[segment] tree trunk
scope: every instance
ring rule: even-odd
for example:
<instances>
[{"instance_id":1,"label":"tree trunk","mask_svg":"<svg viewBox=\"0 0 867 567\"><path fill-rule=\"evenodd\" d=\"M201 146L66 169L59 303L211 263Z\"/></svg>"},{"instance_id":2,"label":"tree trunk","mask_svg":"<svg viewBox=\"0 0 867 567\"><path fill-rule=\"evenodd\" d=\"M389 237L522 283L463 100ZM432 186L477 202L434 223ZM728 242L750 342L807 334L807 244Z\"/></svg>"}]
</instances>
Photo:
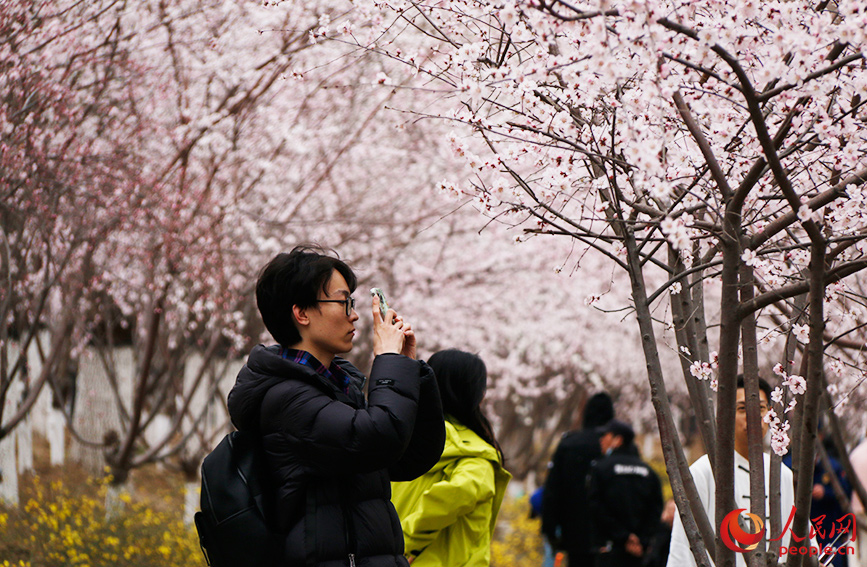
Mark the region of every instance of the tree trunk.
<instances>
[{"instance_id":1,"label":"tree trunk","mask_svg":"<svg viewBox=\"0 0 867 567\"><path fill-rule=\"evenodd\" d=\"M665 462L679 514L689 541L705 543L692 548L692 552L698 567L710 567L708 553L713 558L713 546L708 545L714 539L714 530L703 508L693 479L687 465L682 445L672 418L672 413L665 386L653 324L653 320L647 300L646 287L634 235L629 228L625 239L633 299L642 340L651 392L651 397L656 413Z\"/></svg>"},{"instance_id":2,"label":"tree trunk","mask_svg":"<svg viewBox=\"0 0 867 567\"><path fill-rule=\"evenodd\" d=\"M824 307L825 243L814 241L811 246L809 309L810 332L809 343L805 355L807 362L806 389L803 402L803 425L800 438L797 468L798 472L795 483L795 504L796 510L792 527L792 534L802 537L810 534L810 507L812 495L812 480L815 463L815 441L817 432L819 400L823 390L824 316ZM801 567L806 559L800 555L790 554L787 567Z\"/></svg>"}]
</instances>

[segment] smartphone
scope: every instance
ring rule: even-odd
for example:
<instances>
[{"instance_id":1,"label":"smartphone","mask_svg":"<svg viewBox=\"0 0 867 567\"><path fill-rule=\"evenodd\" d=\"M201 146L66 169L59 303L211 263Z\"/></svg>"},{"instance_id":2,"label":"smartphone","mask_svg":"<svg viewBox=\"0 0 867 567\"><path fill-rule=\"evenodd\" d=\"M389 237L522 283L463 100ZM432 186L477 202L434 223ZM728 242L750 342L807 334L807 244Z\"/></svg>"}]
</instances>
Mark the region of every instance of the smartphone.
<instances>
[{"instance_id":1,"label":"smartphone","mask_svg":"<svg viewBox=\"0 0 867 567\"><path fill-rule=\"evenodd\" d=\"M371 296L379 296L379 304L381 316L382 320L385 321L387 314L389 308L383 292L380 288L373 288L370 290Z\"/></svg>"}]
</instances>

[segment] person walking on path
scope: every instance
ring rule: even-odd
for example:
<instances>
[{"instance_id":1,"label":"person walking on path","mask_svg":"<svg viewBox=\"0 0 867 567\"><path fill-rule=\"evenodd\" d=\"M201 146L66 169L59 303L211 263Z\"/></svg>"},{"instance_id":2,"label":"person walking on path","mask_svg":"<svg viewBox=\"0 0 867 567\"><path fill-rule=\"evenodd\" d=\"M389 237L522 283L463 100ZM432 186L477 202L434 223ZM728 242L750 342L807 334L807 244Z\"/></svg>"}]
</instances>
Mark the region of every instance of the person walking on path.
<instances>
[{"instance_id":1,"label":"person walking on path","mask_svg":"<svg viewBox=\"0 0 867 567\"><path fill-rule=\"evenodd\" d=\"M833 487L832 475L835 477L846 498L851 500L852 488L842 465L837 458L836 447L826 435L820 420L817 439L826 449L831 470L827 471L824 464L818 453L815 458L812 482L810 518L815 531L815 539L820 549L824 549L829 546L840 547L851 547L851 541L845 537L838 539L839 529L846 524L846 514ZM844 554L836 553L830 564L834 567L846 567L850 564L844 550ZM783 457L783 463L787 466L792 467L792 452L790 451Z\"/></svg>"},{"instance_id":2,"label":"person walking on path","mask_svg":"<svg viewBox=\"0 0 867 567\"><path fill-rule=\"evenodd\" d=\"M598 427L604 425L615 416L611 397L605 391L592 395L585 405L582 424L582 429L564 434L553 456L543 494L542 515L542 532L555 551L565 551L571 566L592 566L594 562L592 535L593 520L589 514L586 493L586 479L593 461L601 456Z\"/></svg>"},{"instance_id":3,"label":"person walking on path","mask_svg":"<svg viewBox=\"0 0 867 567\"><path fill-rule=\"evenodd\" d=\"M376 297L373 301L373 363L367 400L362 390L366 377L339 355L352 349L358 315L352 295L358 282L350 266L318 247L301 247L275 257L263 270L256 285L257 303L263 322L279 345L254 347L227 399L231 420L240 431L250 431L260 439L274 492L276 528L283 536L283 566L335 567L361 565L372 567L407 567L399 519L390 501L389 480L410 480L426 472L440 459L445 435L438 389L430 367L416 359L416 338L411 325L391 309L383 321Z\"/></svg>"},{"instance_id":4,"label":"person walking on path","mask_svg":"<svg viewBox=\"0 0 867 567\"><path fill-rule=\"evenodd\" d=\"M400 516L408 558L414 567L487 567L490 563L490 547L498 513L511 475L503 468L503 457L489 422L481 408L487 381L486 367L482 359L473 354L454 349L436 352L428 361L433 368L442 398L446 432L445 447L437 464L426 474L411 482L396 482L392 484L392 501Z\"/></svg>"}]
</instances>

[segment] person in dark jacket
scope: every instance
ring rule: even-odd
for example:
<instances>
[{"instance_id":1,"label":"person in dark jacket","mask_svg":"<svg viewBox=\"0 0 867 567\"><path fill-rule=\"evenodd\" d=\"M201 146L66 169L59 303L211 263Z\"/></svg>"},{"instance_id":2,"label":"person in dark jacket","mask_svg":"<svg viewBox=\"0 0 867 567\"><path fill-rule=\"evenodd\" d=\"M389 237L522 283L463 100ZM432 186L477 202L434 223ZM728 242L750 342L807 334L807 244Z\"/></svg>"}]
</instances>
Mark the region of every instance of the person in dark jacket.
<instances>
[{"instance_id":1,"label":"person in dark jacket","mask_svg":"<svg viewBox=\"0 0 867 567\"><path fill-rule=\"evenodd\" d=\"M553 456L543 492L542 515L542 532L555 551L566 551L571 566L592 566L594 553L591 540L592 519L588 512L586 493L586 478L593 460L601 456L598 428L614 418L613 404L610 396L604 392L592 395L585 405L581 430L569 432L563 436Z\"/></svg>"},{"instance_id":2,"label":"person in dark jacket","mask_svg":"<svg viewBox=\"0 0 867 567\"><path fill-rule=\"evenodd\" d=\"M390 500L390 480L412 480L428 471L440 459L446 434L437 384L428 365L415 359L416 340L411 325L390 309L384 322L380 314L378 299L373 299L373 362L367 400L362 392L366 377L338 354L351 350L358 316L352 295L358 280L347 264L317 247L299 247L275 257L262 271L256 287L257 305L267 328L279 345L254 347L227 400L232 421L239 430L254 432L261 440L275 493L275 526L284 536L282 567L306 566L331 567L345 566L390 567L407 565L400 522Z\"/></svg>"},{"instance_id":3,"label":"person in dark jacket","mask_svg":"<svg viewBox=\"0 0 867 567\"><path fill-rule=\"evenodd\" d=\"M640 457L634 442L634 432L628 424L613 419L601 431L600 448L604 456L593 463L588 480L588 497L591 514L595 522L594 535L598 551L595 566L600 567L641 567L651 548L658 526L663 507L661 484L657 475Z\"/></svg>"},{"instance_id":4,"label":"person in dark jacket","mask_svg":"<svg viewBox=\"0 0 867 567\"><path fill-rule=\"evenodd\" d=\"M665 567L667 563L672 533L672 528L677 509L673 499L668 499L663 506L662 514L657 527L657 531L648 554L650 555L645 558L645 567Z\"/></svg>"},{"instance_id":5,"label":"person in dark jacket","mask_svg":"<svg viewBox=\"0 0 867 567\"><path fill-rule=\"evenodd\" d=\"M836 477L838 483L847 499L851 499L852 488L842 465L837 458L837 450L830 438L826 438L822 421L820 421L818 435L827 453L831 471L827 470L820 456L816 454L812 483L810 517L815 530L815 539L820 550L830 546L838 548L851 544L845 536L838 540L840 526L845 525L845 512L833 487L832 475ZM845 553L836 554L830 564L834 567L846 567L850 564ZM792 451L783 456L783 464L792 467Z\"/></svg>"}]
</instances>

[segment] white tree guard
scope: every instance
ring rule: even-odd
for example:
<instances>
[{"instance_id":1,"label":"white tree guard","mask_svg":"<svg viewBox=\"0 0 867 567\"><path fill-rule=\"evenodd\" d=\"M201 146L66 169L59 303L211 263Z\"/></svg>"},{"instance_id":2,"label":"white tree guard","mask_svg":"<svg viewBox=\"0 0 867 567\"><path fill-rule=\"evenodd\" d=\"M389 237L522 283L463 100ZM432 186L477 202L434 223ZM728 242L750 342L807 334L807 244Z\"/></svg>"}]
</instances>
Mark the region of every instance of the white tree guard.
<instances>
[{"instance_id":1,"label":"white tree guard","mask_svg":"<svg viewBox=\"0 0 867 567\"><path fill-rule=\"evenodd\" d=\"M50 449L50 465L63 465L65 460L65 437L66 427L65 418L61 410L51 409L48 414L45 423L45 434L48 440Z\"/></svg>"},{"instance_id":2,"label":"white tree guard","mask_svg":"<svg viewBox=\"0 0 867 567\"><path fill-rule=\"evenodd\" d=\"M18 474L23 474L34 470L33 435L33 420L32 416L28 416L18 424L14 431L17 445L17 470Z\"/></svg>"},{"instance_id":3,"label":"white tree guard","mask_svg":"<svg viewBox=\"0 0 867 567\"><path fill-rule=\"evenodd\" d=\"M0 500L8 505L17 507L19 503L18 484L18 477L16 469L16 456L15 451L16 439L14 435L10 435L0 441L0 476Z\"/></svg>"},{"instance_id":4,"label":"white tree guard","mask_svg":"<svg viewBox=\"0 0 867 567\"><path fill-rule=\"evenodd\" d=\"M79 361L79 369L76 407L74 422L76 429L83 438L90 441L101 442L105 433L112 429L120 433L120 421L116 404L105 369L96 352L87 348ZM112 354L117 371L122 402L129 412L132 396L132 380L135 370L133 352L131 347L123 347L115 350ZM73 442L70 448L70 458L80 463L92 474L98 475L104 473L105 461L102 449L85 446L78 442Z\"/></svg>"},{"instance_id":5,"label":"white tree guard","mask_svg":"<svg viewBox=\"0 0 867 567\"><path fill-rule=\"evenodd\" d=\"M185 502L183 520L185 525L189 527L193 526L194 522L194 515L200 508L200 484L197 482L186 482L184 488L184 496Z\"/></svg>"},{"instance_id":6,"label":"white tree guard","mask_svg":"<svg viewBox=\"0 0 867 567\"><path fill-rule=\"evenodd\" d=\"M125 508L125 505L120 496L125 493L131 493L133 483L129 482L119 485L109 484L107 488L105 499L105 518L107 522L111 522L119 517Z\"/></svg>"},{"instance_id":7,"label":"white tree guard","mask_svg":"<svg viewBox=\"0 0 867 567\"><path fill-rule=\"evenodd\" d=\"M206 377L205 382L196 392L191 403L191 412L183 418L183 431L188 432L204 407L208 408L198 426L204 433L206 439L214 439L210 445L203 447L198 436L192 436L182 452L185 459L196 455L202 457L212 450L223 434L228 433L230 429L227 425L227 416L221 403L208 395L212 388L210 379ZM218 378L218 396L225 400L234 383L236 377L244 363L243 359L228 362L225 370ZM185 387L187 391L191 388L203 362L202 356L198 353L190 356L185 369ZM214 361L214 368L219 369L223 367L224 361Z\"/></svg>"},{"instance_id":8,"label":"white tree guard","mask_svg":"<svg viewBox=\"0 0 867 567\"><path fill-rule=\"evenodd\" d=\"M51 405L52 401L52 387L50 383L46 383L43 387L36 402L30 412L29 417L31 419L32 431L37 434L47 437L48 417L52 409ZM33 380L41 374L43 368L43 364L35 341L33 341L28 349L28 358L29 374ZM41 331L38 335L38 339L45 345L49 344L51 337L50 331Z\"/></svg>"},{"instance_id":9,"label":"white tree guard","mask_svg":"<svg viewBox=\"0 0 867 567\"><path fill-rule=\"evenodd\" d=\"M156 415L143 433L144 438L149 446L154 446L162 442L170 434L172 422L171 418L163 414ZM162 462L158 462L157 466L161 471L164 467Z\"/></svg>"},{"instance_id":10,"label":"white tree guard","mask_svg":"<svg viewBox=\"0 0 867 567\"><path fill-rule=\"evenodd\" d=\"M11 506L17 507L19 503L19 493L16 452L16 442L17 436L14 432L0 441L0 478L0 500ZM21 395L23 387L21 383L17 381L10 386L6 400L4 414L8 415L13 412Z\"/></svg>"}]
</instances>

